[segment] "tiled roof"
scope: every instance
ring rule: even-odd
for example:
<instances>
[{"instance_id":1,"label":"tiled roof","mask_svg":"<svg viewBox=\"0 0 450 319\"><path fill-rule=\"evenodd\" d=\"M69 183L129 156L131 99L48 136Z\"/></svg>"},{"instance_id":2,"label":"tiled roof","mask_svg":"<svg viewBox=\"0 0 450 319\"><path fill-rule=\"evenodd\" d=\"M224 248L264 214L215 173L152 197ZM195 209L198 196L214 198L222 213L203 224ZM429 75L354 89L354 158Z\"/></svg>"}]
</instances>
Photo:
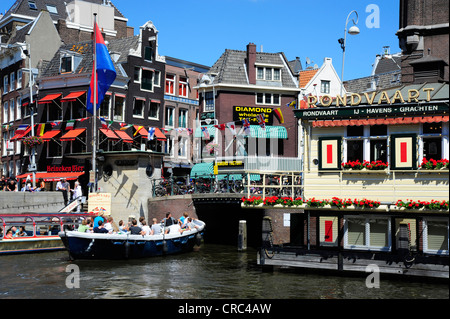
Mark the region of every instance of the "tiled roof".
<instances>
[{"instance_id":1,"label":"tiled roof","mask_svg":"<svg viewBox=\"0 0 450 319\"><path fill-rule=\"evenodd\" d=\"M248 73L246 63L247 51L229 50L228 48L214 64L208 73L211 74L217 74L214 79L213 83L216 84L222 83L226 84L247 85L249 84L248 77ZM276 65L284 65L286 61L283 61L284 57L281 53L272 53L256 52L256 63L260 63ZM291 76L291 72L289 68L283 68L281 74L281 86L286 87L297 87Z\"/></svg>"},{"instance_id":2,"label":"tiled roof","mask_svg":"<svg viewBox=\"0 0 450 319\"><path fill-rule=\"evenodd\" d=\"M23 15L28 16L37 17L41 10L47 10L47 5L54 5L57 9L58 14L51 13L52 20L62 19L66 20L67 16L66 7L65 3L71 2L71 0L33 0L36 5L36 9L31 9L28 4L28 0L17 0L4 15L3 19L13 14ZM115 10L115 16L120 17L124 17L120 11L111 3ZM104 0L82 0L84 1L98 4L102 4Z\"/></svg>"},{"instance_id":3,"label":"tiled roof","mask_svg":"<svg viewBox=\"0 0 450 319\"><path fill-rule=\"evenodd\" d=\"M401 58L401 56L397 55L392 55L391 58L383 57L380 58L376 66L375 73L376 74L381 74L400 70Z\"/></svg>"},{"instance_id":4,"label":"tiled roof","mask_svg":"<svg viewBox=\"0 0 450 319\"><path fill-rule=\"evenodd\" d=\"M93 54L92 41L86 41L73 44L64 45L57 51L52 60L48 62L47 68L43 71L41 76L44 77L56 76L60 75L60 60L65 51L72 51L77 52L83 57L77 68L73 73L86 73L90 74L92 72L93 62L92 58ZM119 59L113 63L115 67L117 74L121 74L121 70L119 69L118 65L126 62L130 49L137 49L139 40L139 36L127 37L129 38L116 39L109 41L108 46L109 53L119 53L120 55Z\"/></svg>"},{"instance_id":5,"label":"tiled roof","mask_svg":"<svg viewBox=\"0 0 450 319\"><path fill-rule=\"evenodd\" d=\"M309 82L315 75L318 71L320 69L312 69L308 70L304 70L299 72L299 87L302 88L306 86Z\"/></svg>"}]
</instances>

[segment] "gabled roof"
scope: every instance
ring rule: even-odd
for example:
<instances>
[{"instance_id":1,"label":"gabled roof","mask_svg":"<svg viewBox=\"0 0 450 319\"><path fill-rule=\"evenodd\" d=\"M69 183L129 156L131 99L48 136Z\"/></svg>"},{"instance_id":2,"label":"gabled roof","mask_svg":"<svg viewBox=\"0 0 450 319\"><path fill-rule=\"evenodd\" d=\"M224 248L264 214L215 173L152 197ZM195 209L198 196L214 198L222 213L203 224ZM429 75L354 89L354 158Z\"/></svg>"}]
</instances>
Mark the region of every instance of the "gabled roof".
<instances>
[{"instance_id":1,"label":"gabled roof","mask_svg":"<svg viewBox=\"0 0 450 319\"><path fill-rule=\"evenodd\" d=\"M299 86L300 88L304 88L316 74L319 70L320 69L310 69L308 70L304 70L299 72Z\"/></svg>"},{"instance_id":2,"label":"gabled roof","mask_svg":"<svg viewBox=\"0 0 450 319\"><path fill-rule=\"evenodd\" d=\"M224 84L245 85L249 85L248 76L248 71L246 65L247 52L243 51L226 49L219 59L215 62L208 73L208 74L212 75L216 74L212 84ZM290 87L295 88L297 86L293 79L293 76L289 67L287 67L287 61L282 53L270 53L256 52L256 63L272 65L286 65L282 68L281 77L281 87Z\"/></svg>"}]
</instances>

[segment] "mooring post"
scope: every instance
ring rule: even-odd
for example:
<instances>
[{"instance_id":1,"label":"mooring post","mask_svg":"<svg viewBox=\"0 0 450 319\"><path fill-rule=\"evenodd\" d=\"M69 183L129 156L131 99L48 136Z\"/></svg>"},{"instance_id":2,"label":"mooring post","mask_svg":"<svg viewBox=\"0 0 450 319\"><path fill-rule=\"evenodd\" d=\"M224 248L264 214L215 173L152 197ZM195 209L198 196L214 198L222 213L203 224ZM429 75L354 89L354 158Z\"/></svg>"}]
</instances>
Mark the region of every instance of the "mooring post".
<instances>
[{"instance_id":1,"label":"mooring post","mask_svg":"<svg viewBox=\"0 0 450 319\"><path fill-rule=\"evenodd\" d=\"M238 243L238 249L239 251L246 250L247 248L247 229L246 220L240 220L239 223Z\"/></svg>"}]
</instances>

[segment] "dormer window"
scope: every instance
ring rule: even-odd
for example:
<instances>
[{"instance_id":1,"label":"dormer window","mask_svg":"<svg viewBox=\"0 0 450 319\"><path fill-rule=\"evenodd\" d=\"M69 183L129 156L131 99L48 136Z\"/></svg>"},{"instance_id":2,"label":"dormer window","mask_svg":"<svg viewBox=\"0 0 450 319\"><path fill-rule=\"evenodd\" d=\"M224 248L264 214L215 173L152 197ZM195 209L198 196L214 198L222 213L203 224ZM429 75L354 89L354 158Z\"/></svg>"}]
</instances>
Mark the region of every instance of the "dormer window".
<instances>
[{"instance_id":1,"label":"dormer window","mask_svg":"<svg viewBox=\"0 0 450 319\"><path fill-rule=\"evenodd\" d=\"M37 10L38 9L36 4L35 1L28 1L29 8L33 10Z\"/></svg>"},{"instance_id":2,"label":"dormer window","mask_svg":"<svg viewBox=\"0 0 450 319\"><path fill-rule=\"evenodd\" d=\"M47 4L46 6L49 13L54 14L58 14L57 8L56 6Z\"/></svg>"},{"instance_id":3,"label":"dormer window","mask_svg":"<svg viewBox=\"0 0 450 319\"><path fill-rule=\"evenodd\" d=\"M264 67L261 66L257 67L257 80L274 81L281 81L281 68L269 67Z\"/></svg>"},{"instance_id":4,"label":"dormer window","mask_svg":"<svg viewBox=\"0 0 450 319\"><path fill-rule=\"evenodd\" d=\"M78 67L82 59L82 57L77 55L71 54L66 54L68 53L61 55L60 66L60 72L61 74L74 72Z\"/></svg>"}]
</instances>

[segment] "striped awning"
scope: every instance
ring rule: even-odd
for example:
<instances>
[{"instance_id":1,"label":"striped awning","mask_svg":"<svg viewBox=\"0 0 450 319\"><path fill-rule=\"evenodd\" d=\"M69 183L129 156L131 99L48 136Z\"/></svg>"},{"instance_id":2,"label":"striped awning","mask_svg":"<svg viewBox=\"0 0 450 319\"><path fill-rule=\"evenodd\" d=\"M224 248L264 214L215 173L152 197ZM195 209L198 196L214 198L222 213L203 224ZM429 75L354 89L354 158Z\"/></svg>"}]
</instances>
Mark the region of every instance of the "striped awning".
<instances>
[{"instance_id":1,"label":"striped awning","mask_svg":"<svg viewBox=\"0 0 450 319\"><path fill-rule=\"evenodd\" d=\"M339 120L319 120L313 122L313 127L328 127L351 126L378 125L394 125L411 124L426 123L449 122L449 116L427 116L425 117L407 117L389 118L367 119L361 119Z\"/></svg>"},{"instance_id":2,"label":"striped awning","mask_svg":"<svg viewBox=\"0 0 450 319\"><path fill-rule=\"evenodd\" d=\"M194 165L191 170L190 177L193 178L214 178L214 171L213 164L212 162L210 163L199 163Z\"/></svg>"},{"instance_id":3,"label":"striped awning","mask_svg":"<svg viewBox=\"0 0 450 319\"><path fill-rule=\"evenodd\" d=\"M251 137L258 138L268 138L283 139L287 139L288 137L286 128L283 126L265 126L265 130L258 125L250 125L250 131Z\"/></svg>"}]
</instances>

